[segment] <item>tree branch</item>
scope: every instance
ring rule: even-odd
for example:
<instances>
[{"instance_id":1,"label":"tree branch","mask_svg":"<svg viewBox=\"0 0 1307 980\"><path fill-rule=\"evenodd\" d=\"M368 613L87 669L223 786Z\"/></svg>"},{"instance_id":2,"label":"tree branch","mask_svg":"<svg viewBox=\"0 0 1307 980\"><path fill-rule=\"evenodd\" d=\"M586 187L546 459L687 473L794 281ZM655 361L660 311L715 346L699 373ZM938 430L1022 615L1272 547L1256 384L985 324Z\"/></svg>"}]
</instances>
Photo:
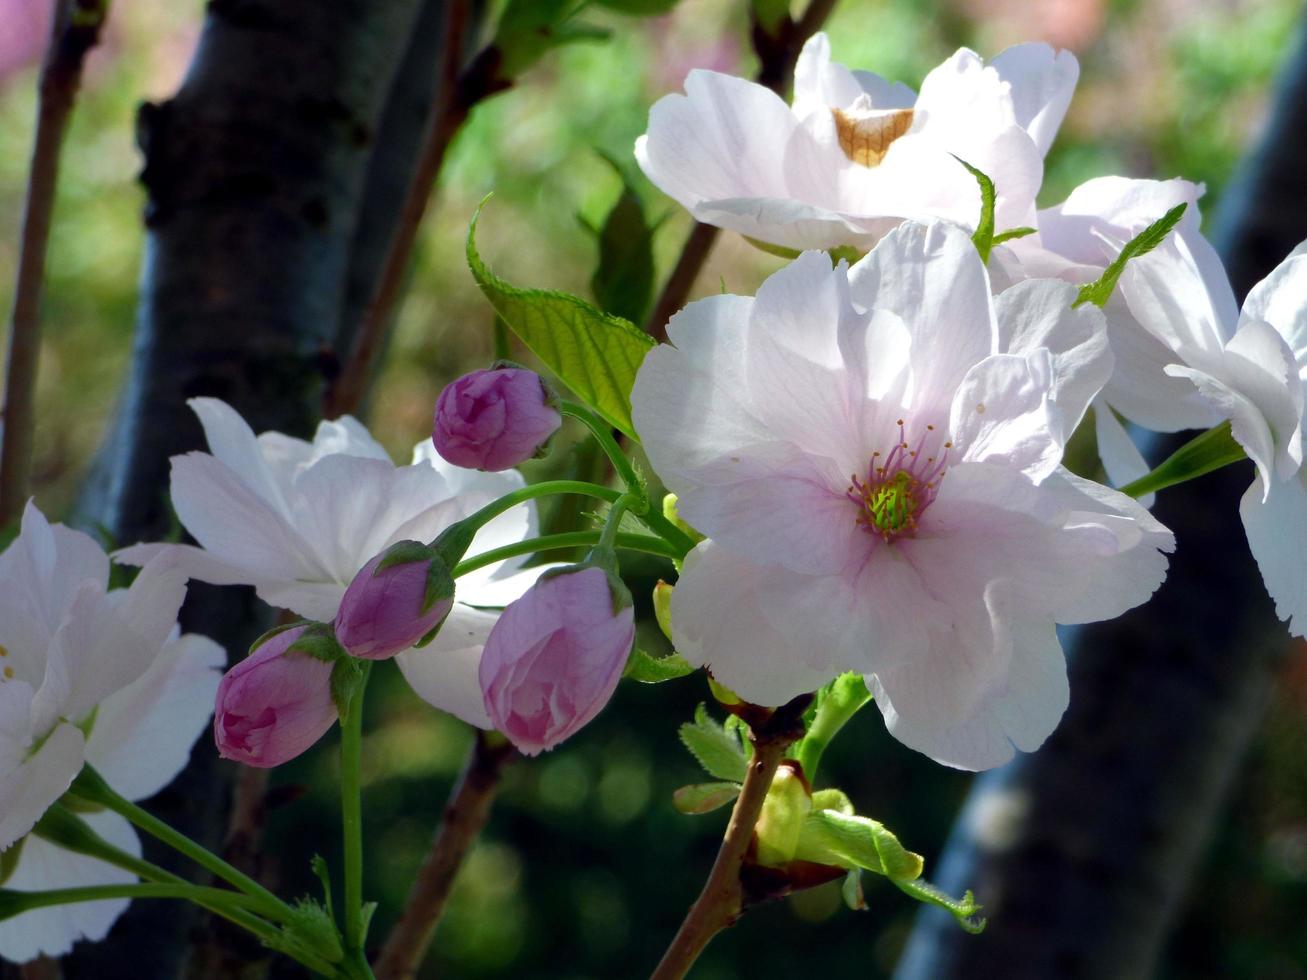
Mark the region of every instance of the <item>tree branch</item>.
<instances>
[{"instance_id":1,"label":"tree branch","mask_svg":"<svg viewBox=\"0 0 1307 980\"><path fill-rule=\"evenodd\" d=\"M443 821L413 883L401 916L388 937L373 966L377 980L411 980L424 959L446 904L459 867L486 823L504 769L516 755L512 745L485 732L478 733L460 778L445 808Z\"/></svg>"},{"instance_id":2,"label":"tree branch","mask_svg":"<svg viewBox=\"0 0 1307 980\"><path fill-rule=\"evenodd\" d=\"M40 306L63 139L80 84L85 56L98 42L108 9L108 0L60 0L53 15L50 38L40 76L35 139L30 165L7 350L2 429L0 433L0 528L17 520L28 496L32 458L35 389L40 342Z\"/></svg>"}]
</instances>

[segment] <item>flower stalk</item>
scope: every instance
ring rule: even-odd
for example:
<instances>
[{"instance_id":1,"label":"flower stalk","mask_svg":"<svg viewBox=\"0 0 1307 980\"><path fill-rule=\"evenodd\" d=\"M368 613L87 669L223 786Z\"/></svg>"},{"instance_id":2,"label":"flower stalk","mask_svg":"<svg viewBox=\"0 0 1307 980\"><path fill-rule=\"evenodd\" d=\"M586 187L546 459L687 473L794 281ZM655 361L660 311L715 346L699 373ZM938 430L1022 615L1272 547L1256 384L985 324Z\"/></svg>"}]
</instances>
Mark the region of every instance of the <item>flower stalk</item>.
<instances>
[{"instance_id":1,"label":"flower stalk","mask_svg":"<svg viewBox=\"0 0 1307 980\"><path fill-rule=\"evenodd\" d=\"M363 967L363 976L370 976L363 953L365 934L365 916L362 895L363 860L361 802L361 751L363 700L370 663L363 661L361 679L350 700L341 722L341 794L344 847L344 929L347 955Z\"/></svg>"}]
</instances>

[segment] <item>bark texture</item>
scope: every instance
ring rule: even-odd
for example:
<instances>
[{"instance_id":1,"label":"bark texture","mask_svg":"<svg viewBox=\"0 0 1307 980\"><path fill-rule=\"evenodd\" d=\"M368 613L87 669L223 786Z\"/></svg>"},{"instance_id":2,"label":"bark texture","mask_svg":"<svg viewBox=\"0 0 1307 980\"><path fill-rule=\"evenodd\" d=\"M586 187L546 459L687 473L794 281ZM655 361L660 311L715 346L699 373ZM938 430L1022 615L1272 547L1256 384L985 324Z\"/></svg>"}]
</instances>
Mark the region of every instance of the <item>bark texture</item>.
<instances>
[{"instance_id":1,"label":"bark texture","mask_svg":"<svg viewBox=\"0 0 1307 980\"><path fill-rule=\"evenodd\" d=\"M78 517L82 524L102 526L119 543L162 539L172 523L167 494L170 456L204 447L201 430L184 402L194 396L215 396L230 402L254 427L308 435L317 418L325 377L332 369L352 250L360 229L368 170L398 67L408 47L424 0L211 0L197 51L179 92L169 102L141 107L138 135L145 158L147 236L131 372L114 421L84 490ZM189 908L167 903L136 903L115 929L109 942L77 950L67 972L103 978L173 977L181 972L188 933L197 923ZM210 846L218 846L232 773L202 740L187 771L149 805L152 810ZM271 615L247 590L193 585L182 617L184 628L213 636L237 659ZM233 975L217 964L191 971L213 976ZM177 863L147 843L147 854L167 866Z\"/></svg>"},{"instance_id":2,"label":"bark texture","mask_svg":"<svg viewBox=\"0 0 1307 980\"><path fill-rule=\"evenodd\" d=\"M920 912L895 980L941 980L965 976L1120 980L1152 976L1206 843L1266 705L1274 667L1289 645L1246 546L1236 506L1252 478L1250 464L1241 464L1160 494L1155 513L1177 534L1178 546L1168 581L1147 605L1114 621L1067 631L1072 705L1055 734L1040 751L978 778L935 873L940 884L954 893L972 887L991 918L988 930L978 938L962 934L947 915ZM1282 79L1267 132L1237 177L1219 216L1217 243L1240 297L1307 235L1307 188L1300 163L1307 148L1307 49L1301 38ZM1154 450L1164 455L1184 441L1184 436L1157 440Z\"/></svg>"}]
</instances>

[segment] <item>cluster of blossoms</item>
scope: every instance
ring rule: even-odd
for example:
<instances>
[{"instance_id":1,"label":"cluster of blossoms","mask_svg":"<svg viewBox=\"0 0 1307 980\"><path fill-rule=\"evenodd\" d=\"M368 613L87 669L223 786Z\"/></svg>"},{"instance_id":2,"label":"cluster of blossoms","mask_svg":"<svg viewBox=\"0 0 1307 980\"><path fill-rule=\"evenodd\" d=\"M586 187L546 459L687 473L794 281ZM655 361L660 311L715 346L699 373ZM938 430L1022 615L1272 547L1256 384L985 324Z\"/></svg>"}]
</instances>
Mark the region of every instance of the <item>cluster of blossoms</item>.
<instances>
[{"instance_id":1,"label":"cluster of blossoms","mask_svg":"<svg viewBox=\"0 0 1307 980\"><path fill-rule=\"evenodd\" d=\"M820 33L802 49L791 106L762 86L704 71L655 106L634 153L649 177L697 217L794 256L751 296L715 295L690 304L668 323L669 343L649 351L629 389L631 427L660 481L675 494L675 522L651 512L646 487L597 416L559 400L536 373L505 364L458 379L439 396L432 436L400 467L354 418L322 422L311 442L252 430L230 406L209 397L191 401L210 449L173 458L171 504L196 544L135 544L113 557L140 570L129 589L108 590L109 559L94 541L28 510L19 538L0 558L0 740L0 848L19 847L6 887L134 881L130 872L60 848L41 823L88 765L126 801L151 795L178 773L211 708L218 753L252 767L278 766L314 745L348 709L350 684L373 661L393 659L418 697L478 728L498 730L528 755L552 748L588 723L607 703L632 658L635 611L614 557L624 513L679 567L667 630L680 657L753 706L781 706L850 673L859 674L896 738L947 766L983 770L1038 747L1056 726L1070 697L1056 625L1107 620L1146 600L1163 581L1175 540L1139 499L1069 472L1062 461L1070 436L1091 415L1107 477L1122 486L1149 472L1121 420L1164 432L1228 425L1257 471L1240 513L1269 590L1294 633L1307 631L1307 572L1298 556L1307 521L1302 435L1307 367L1307 244L1297 250L1238 307L1218 258L1199 230L1199 187L1181 180L1092 179L1055 208L1036 209L1044 161L1077 83L1076 59L1040 44L1014 47L988 64L964 49L928 75L919 92L834 63ZM265 637L219 680L223 652L206 639L176 632L186 579L252 587L265 602L298 618ZM577 565L528 564L539 533L535 498L583 487L611 506L591 553ZM102 937L126 900L28 911L0 924L0 954L15 959L65 951L74 937ZM528 486L515 467L540 454L566 414L583 420L611 457L625 490L565 481ZM1180 204L1188 208L1161 243L1118 268L1126 245ZM102 837L133 855L140 849L122 816L102 811L84 818ZM1109 297L1086 303L1080 287L1110 273Z\"/></svg>"}]
</instances>

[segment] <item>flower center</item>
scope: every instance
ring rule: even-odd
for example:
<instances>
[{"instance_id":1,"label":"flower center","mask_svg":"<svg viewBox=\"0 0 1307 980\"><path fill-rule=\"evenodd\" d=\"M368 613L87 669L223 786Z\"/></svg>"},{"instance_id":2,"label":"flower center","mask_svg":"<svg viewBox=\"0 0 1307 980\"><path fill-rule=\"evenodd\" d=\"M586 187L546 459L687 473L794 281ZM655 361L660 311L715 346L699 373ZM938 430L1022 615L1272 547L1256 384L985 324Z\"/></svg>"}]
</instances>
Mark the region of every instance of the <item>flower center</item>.
<instances>
[{"instance_id":1,"label":"flower center","mask_svg":"<svg viewBox=\"0 0 1307 980\"><path fill-rule=\"evenodd\" d=\"M946 470L947 458L953 442L945 441L938 447L939 437L934 426L928 423L914 450L906 440L905 423L901 418L898 423L900 438L888 453L874 452L865 477L853 476L845 495L860 507L855 522L865 531L889 543L900 537L915 535L921 515L937 496L940 483Z\"/></svg>"},{"instance_id":2,"label":"flower center","mask_svg":"<svg viewBox=\"0 0 1307 980\"><path fill-rule=\"evenodd\" d=\"M831 108L841 149L850 160L865 167L871 168L879 165L886 155L891 144L908 131L912 124L914 109L869 110L859 111L855 108L847 111Z\"/></svg>"}]
</instances>

